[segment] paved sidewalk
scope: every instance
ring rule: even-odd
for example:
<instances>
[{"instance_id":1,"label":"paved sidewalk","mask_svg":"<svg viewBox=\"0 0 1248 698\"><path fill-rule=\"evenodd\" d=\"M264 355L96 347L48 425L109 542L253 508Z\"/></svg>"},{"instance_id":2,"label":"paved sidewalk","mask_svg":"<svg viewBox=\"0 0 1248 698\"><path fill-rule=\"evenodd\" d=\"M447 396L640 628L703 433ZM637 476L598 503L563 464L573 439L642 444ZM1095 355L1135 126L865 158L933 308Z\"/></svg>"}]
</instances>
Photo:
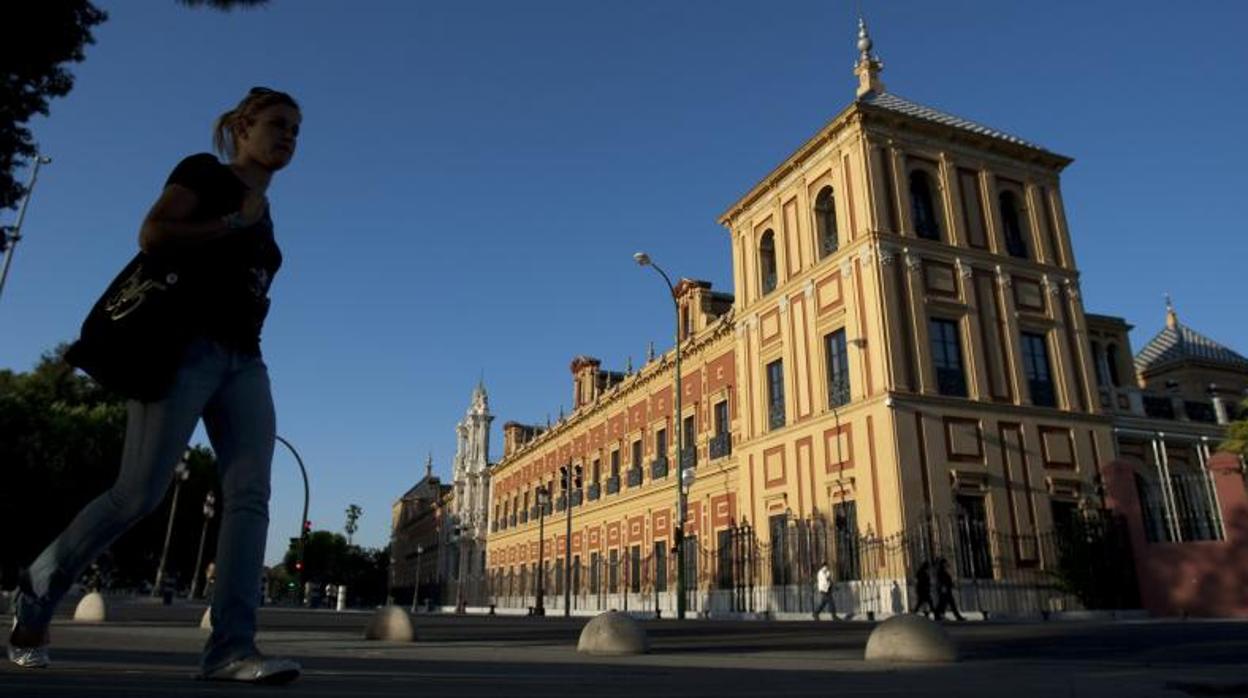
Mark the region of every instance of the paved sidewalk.
<instances>
[{"instance_id":1,"label":"paved sidewalk","mask_svg":"<svg viewBox=\"0 0 1248 698\"><path fill-rule=\"evenodd\" d=\"M358 640L365 615L268 612L260 643L267 652L301 659L306 675L292 687L272 688L210 684L191 680L205 632L174 622L128 621L101 625L55 624L54 668L42 672L0 668L0 696L263 696L295 693L312 696L559 696L573 692L599 698L618 696L794 696L859 695L884 696L1164 696L1248 694L1248 624L1127 622L1090 624L980 624L949 626L967 657L961 664L938 666L869 664L860 659L871 625L864 623L646 623L655 651L641 657L595 658L578 655L573 647L583 619L495 619L419 616L419 641L408 645Z\"/></svg>"}]
</instances>

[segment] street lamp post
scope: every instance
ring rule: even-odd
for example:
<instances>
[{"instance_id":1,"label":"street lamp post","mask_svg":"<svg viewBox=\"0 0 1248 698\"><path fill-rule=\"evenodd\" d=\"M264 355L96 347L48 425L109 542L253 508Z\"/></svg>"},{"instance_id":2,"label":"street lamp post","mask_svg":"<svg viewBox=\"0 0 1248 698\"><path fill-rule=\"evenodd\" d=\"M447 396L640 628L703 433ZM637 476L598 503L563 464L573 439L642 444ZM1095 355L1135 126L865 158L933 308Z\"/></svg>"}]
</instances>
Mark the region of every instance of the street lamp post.
<instances>
[{"instance_id":1,"label":"street lamp post","mask_svg":"<svg viewBox=\"0 0 1248 698\"><path fill-rule=\"evenodd\" d=\"M546 487L538 486L536 490L539 512L539 557L537 567L536 602L534 609L534 615L545 616L544 600L544 518L550 493Z\"/></svg>"},{"instance_id":2,"label":"street lamp post","mask_svg":"<svg viewBox=\"0 0 1248 698\"><path fill-rule=\"evenodd\" d=\"M415 579L413 589L413 597L411 605L411 612L415 613L417 609L417 605L419 597L419 589L421 568L420 565L420 559L423 552L423 546L418 544L416 548Z\"/></svg>"},{"instance_id":3,"label":"street lamp post","mask_svg":"<svg viewBox=\"0 0 1248 698\"><path fill-rule=\"evenodd\" d=\"M668 275L644 252L636 252L633 259L641 266L649 266L658 272L668 286L675 309L676 326L675 335L675 381L674 414L673 418L676 447L676 462L678 475L675 479L677 490L677 508L678 520L674 530L674 547L677 571L677 619L684 619L686 611L686 578L683 529L686 517L687 503L687 489L684 485L685 471L683 460L683 450L681 402L682 395L681 356L681 335L680 308L675 289Z\"/></svg>"},{"instance_id":4,"label":"street lamp post","mask_svg":"<svg viewBox=\"0 0 1248 698\"><path fill-rule=\"evenodd\" d=\"M26 188L26 192L21 205L15 225L8 227L0 227L0 248L5 254L3 266L0 270L0 293L2 293L16 245L21 238L21 229L28 204L32 196L40 166L51 163L51 158L43 155L36 155L33 162L31 176Z\"/></svg>"},{"instance_id":5,"label":"street lamp post","mask_svg":"<svg viewBox=\"0 0 1248 698\"><path fill-rule=\"evenodd\" d=\"M176 514L181 484L189 478L189 469L187 463L190 451L186 450L175 468L175 488L161 557L151 595L154 597L160 595L160 589L165 577L165 569L170 542Z\"/></svg>"},{"instance_id":6,"label":"street lamp post","mask_svg":"<svg viewBox=\"0 0 1248 698\"><path fill-rule=\"evenodd\" d=\"M283 445L292 453L301 471L304 488L304 498L302 515L299 527L300 535L298 541L296 568L299 577L298 582L300 591L304 590L303 579L303 567L305 544L309 533L308 528L308 515L310 492L308 474L301 457L291 443L279 435L275 435L275 440Z\"/></svg>"},{"instance_id":7,"label":"street lamp post","mask_svg":"<svg viewBox=\"0 0 1248 698\"><path fill-rule=\"evenodd\" d=\"M201 539L199 545L193 577L190 589L190 599L196 598L196 591L199 579L203 553L209 524L215 513L215 492L209 491L206 496L203 506L204 521L201 533Z\"/></svg>"}]
</instances>

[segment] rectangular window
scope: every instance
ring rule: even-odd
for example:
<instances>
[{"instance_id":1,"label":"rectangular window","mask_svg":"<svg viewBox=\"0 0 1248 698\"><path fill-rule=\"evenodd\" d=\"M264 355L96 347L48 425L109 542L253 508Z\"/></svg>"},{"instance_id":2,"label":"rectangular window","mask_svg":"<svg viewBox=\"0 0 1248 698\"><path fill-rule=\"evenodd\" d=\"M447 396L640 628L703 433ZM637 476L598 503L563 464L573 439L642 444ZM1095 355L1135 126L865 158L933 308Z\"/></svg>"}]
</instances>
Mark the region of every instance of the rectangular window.
<instances>
[{"instance_id":1,"label":"rectangular window","mask_svg":"<svg viewBox=\"0 0 1248 698\"><path fill-rule=\"evenodd\" d=\"M580 554L573 556L572 571L572 584L571 591L575 594L580 592L582 587L581 558Z\"/></svg>"},{"instance_id":2,"label":"rectangular window","mask_svg":"<svg viewBox=\"0 0 1248 698\"><path fill-rule=\"evenodd\" d=\"M601 465L599 459L595 458L592 462L592 483L596 485L600 484L601 478Z\"/></svg>"},{"instance_id":3,"label":"rectangular window","mask_svg":"<svg viewBox=\"0 0 1248 698\"><path fill-rule=\"evenodd\" d=\"M698 537L695 535L690 535L685 537L682 543L682 547L684 559L685 581L685 590L689 591L697 589L698 563Z\"/></svg>"},{"instance_id":4,"label":"rectangular window","mask_svg":"<svg viewBox=\"0 0 1248 698\"><path fill-rule=\"evenodd\" d=\"M554 573L555 579L555 594L559 595L563 594L563 587L565 567L562 559L558 558L554 561L555 567Z\"/></svg>"},{"instance_id":5,"label":"rectangular window","mask_svg":"<svg viewBox=\"0 0 1248 698\"><path fill-rule=\"evenodd\" d=\"M942 395L966 397L968 393L962 359L958 323L951 320L932 318L929 323L930 343L936 375L938 391Z\"/></svg>"},{"instance_id":6,"label":"rectangular window","mask_svg":"<svg viewBox=\"0 0 1248 698\"><path fill-rule=\"evenodd\" d=\"M682 440L686 449L693 447L696 442L696 423L694 415L689 415L684 418L682 428Z\"/></svg>"},{"instance_id":7,"label":"rectangular window","mask_svg":"<svg viewBox=\"0 0 1248 698\"><path fill-rule=\"evenodd\" d=\"M1027 378L1033 405L1056 407L1056 397L1045 337L1041 334L1023 332L1021 336L1024 372Z\"/></svg>"},{"instance_id":8,"label":"rectangular window","mask_svg":"<svg viewBox=\"0 0 1248 698\"><path fill-rule=\"evenodd\" d=\"M619 588L619 551L615 549L611 549L608 555L608 593L617 593Z\"/></svg>"},{"instance_id":9,"label":"rectangular window","mask_svg":"<svg viewBox=\"0 0 1248 698\"><path fill-rule=\"evenodd\" d=\"M655 587L656 591L661 592L667 591L667 564L666 541L659 541L654 543L655 581Z\"/></svg>"},{"instance_id":10,"label":"rectangular window","mask_svg":"<svg viewBox=\"0 0 1248 698\"><path fill-rule=\"evenodd\" d=\"M963 578L992 579L993 574L989 532L985 506L984 497L979 495L956 495L956 506L957 574Z\"/></svg>"},{"instance_id":11,"label":"rectangular window","mask_svg":"<svg viewBox=\"0 0 1248 698\"><path fill-rule=\"evenodd\" d=\"M849 365L846 338L844 329L839 329L825 336L825 347L828 387L828 401L829 407L838 407L847 404L850 400Z\"/></svg>"},{"instance_id":12,"label":"rectangular window","mask_svg":"<svg viewBox=\"0 0 1248 698\"><path fill-rule=\"evenodd\" d=\"M642 442L639 438L632 443L632 467L638 470L642 468Z\"/></svg>"},{"instance_id":13,"label":"rectangular window","mask_svg":"<svg viewBox=\"0 0 1248 698\"><path fill-rule=\"evenodd\" d=\"M598 552L591 552L589 575L590 593L594 594L598 594L600 590L600 577L601 557Z\"/></svg>"},{"instance_id":14,"label":"rectangular window","mask_svg":"<svg viewBox=\"0 0 1248 698\"><path fill-rule=\"evenodd\" d=\"M636 545L631 547L630 552L629 576L631 593L639 593L641 589L641 547Z\"/></svg>"},{"instance_id":15,"label":"rectangular window","mask_svg":"<svg viewBox=\"0 0 1248 698\"><path fill-rule=\"evenodd\" d=\"M858 535L856 511L856 501L850 500L834 504L833 508L835 568L838 580L855 580L860 578Z\"/></svg>"},{"instance_id":16,"label":"rectangular window","mask_svg":"<svg viewBox=\"0 0 1248 698\"><path fill-rule=\"evenodd\" d=\"M733 532L730 528L718 532L718 566L717 583L719 589L734 589L734 565Z\"/></svg>"},{"instance_id":17,"label":"rectangular window","mask_svg":"<svg viewBox=\"0 0 1248 698\"><path fill-rule=\"evenodd\" d=\"M665 458L667 453L667 433L665 428L659 428L655 434L655 455L656 459Z\"/></svg>"},{"instance_id":18,"label":"rectangular window","mask_svg":"<svg viewBox=\"0 0 1248 698\"><path fill-rule=\"evenodd\" d=\"M782 428L786 423L783 366L782 360L775 360L766 366L768 406L768 423L770 429Z\"/></svg>"},{"instance_id":19,"label":"rectangular window","mask_svg":"<svg viewBox=\"0 0 1248 698\"><path fill-rule=\"evenodd\" d=\"M729 418L728 401L724 400L714 404L714 427L716 436L722 436L728 433L729 429Z\"/></svg>"},{"instance_id":20,"label":"rectangular window","mask_svg":"<svg viewBox=\"0 0 1248 698\"><path fill-rule=\"evenodd\" d=\"M619 450L612 450L610 457L610 477L618 480L620 473L620 457Z\"/></svg>"},{"instance_id":21,"label":"rectangular window","mask_svg":"<svg viewBox=\"0 0 1248 698\"><path fill-rule=\"evenodd\" d=\"M789 564L787 526L787 516L783 514L770 516L769 522L771 549L771 572L773 585L780 586L788 584L789 576Z\"/></svg>"}]
</instances>

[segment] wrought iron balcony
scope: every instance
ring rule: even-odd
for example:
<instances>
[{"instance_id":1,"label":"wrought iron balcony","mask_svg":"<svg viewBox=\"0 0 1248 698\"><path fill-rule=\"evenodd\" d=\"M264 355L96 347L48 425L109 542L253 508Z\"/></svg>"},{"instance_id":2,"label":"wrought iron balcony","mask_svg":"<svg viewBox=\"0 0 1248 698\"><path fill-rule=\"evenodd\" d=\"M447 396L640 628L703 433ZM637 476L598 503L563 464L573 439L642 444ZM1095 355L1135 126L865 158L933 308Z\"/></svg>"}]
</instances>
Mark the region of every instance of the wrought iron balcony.
<instances>
[{"instance_id":1,"label":"wrought iron balcony","mask_svg":"<svg viewBox=\"0 0 1248 698\"><path fill-rule=\"evenodd\" d=\"M784 427L786 422L785 405L781 402L769 404L768 417L768 421L769 429L778 429Z\"/></svg>"},{"instance_id":2,"label":"wrought iron balcony","mask_svg":"<svg viewBox=\"0 0 1248 698\"><path fill-rule=\"evenodd\" d=\"M601 495L601 487L599 483L595 482L588 485L587 497L589 501L594 501L599 499Z\"/></svg>"},{"instance_id":3,"label":"wrought iron balcony","mask_svg":"<svg viewBox=\"0 0 1248 698\"><path fill-rule=\"evenodd\" d=\"M529 511L523 511L520 513L519 522L522 524L527 522L529 518Z\"/></svg>"},{"instance_id":4,"label":"wrought iron balcony","mask_svg":"<svg viewBox=\"0 0 1248 698\"><path fill-rule=\"evenodd\" d=\"M661 456L652 461L651 466L651 479L658 479L666 476L668 472L668 460L665 456Z\"/></svg>"},{"instance_id":5,"label":"wrought iron balcony","mask_svg":"<svg viewBox=\"0 0 1248 698\"><path fill-rule=\"evenodd\" d=\"M627 482L627 486L631 488L638 487L642 484L643 476L642 467L638 466L628 470L626 474Z\"/></svg>"},{"instance_id":6,"label":"wrought iron balcony","mask_svg":"<svg viewBox=\"0 0 1248 698\"><path fill-rule=\"evenodd\" d=\"M509 518L509 524L508 522L509 527L514 527L517 523L517 514L513 512Z\"/></svg>"},{"instance_id":7,"label":"wrought iron balcony","mask_svg":"<svg viewBox=\"0 0 1248 698\"><path fill-rule=\"evenodd\" d=\"M681 450L680 457L680 464L682 470L696 467L697 461L697 450L695 446L687 446Z\"/></svg>"},{"instance_id":8,"label":"wrought iron balcony","mask_svg":"<svg viewBox=\"0 0 1248 698\"><path fill-rule=\"evenodd\" d=\"M583 502L583 494L582 490L578 489L572 491L571 498L571 504L573 507L581 505Z\"/></svg>"},{"instance_id":9,"label":"wrought iron balcony","mask_svg":"<svg viewBox=\"0 0 1248 698\"><path fill-rule=\"evenodd\" d=\"M618 493L620 489L620 481L619 477L609 477L606 482L606 493L609 495Z\"/></svg>"},{"instance_id":10,"label":"wrought iron balcony","mask_svg":"<svg viewBox=\"0 0 1248 698\"><path fill-rule=\"evenodd\" d=\"M564 495L562 495L557 498L555 505L556 511L561 512L565 511L567 507L567 497Z\"/></svg>"},{"instance_id":11,"label":"wrought iron balcony","mask_svg":"<svg viewBox=\"0 0 1248 698\"><path fill-rule=\"evenodd\" d=\"M731 433L727 432L717 435L711 438L709 445L709 455L712 460L727 456L731 453Z\"/></svg>"}]
</instances>

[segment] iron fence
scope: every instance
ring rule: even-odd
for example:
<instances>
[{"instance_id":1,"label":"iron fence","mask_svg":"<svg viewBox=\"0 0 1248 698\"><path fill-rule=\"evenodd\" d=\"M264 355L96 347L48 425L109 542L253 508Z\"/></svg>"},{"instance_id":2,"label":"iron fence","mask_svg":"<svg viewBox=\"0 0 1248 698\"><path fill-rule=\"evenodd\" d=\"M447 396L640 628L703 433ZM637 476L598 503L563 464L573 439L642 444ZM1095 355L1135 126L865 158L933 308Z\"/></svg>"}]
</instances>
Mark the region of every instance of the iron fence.
<instances>
[{"instance_id":1,"label":"iron fence","mask_svg":"<svg viewBox=\"0 0 1248 698\"><path fill-rule=\"evenodd\" d=\"M815 584L820 566L827 562L833 578L833 598L839 616L874 618L910 611L917 605L918 574L935 574L943 561L953 581L952 595L960 610L992 616L1032 616L1061 611L1137 607L1138 599L1124 523L1106 512L1081 513L1050 532L1003 533L963 516L934 517L888 537L861 533L842 517L772 520L765 539L748 523L719 530L710 539L689 535L685 541L687 607L698 615L811 613L821 600ZM461 600L471 606L489 606L512 612L529 612L538 605L538 575L543 573L542 604L548 614L563 612L565 582L573 611L625 610L673 616L676 606L676 558L665 542L648 549L636 544L574 557L568 581L561 550L547 558L540 574L535 564L508 565L464 580ZM929 587L938 587L933 575Z\"/></svg>"}]
</instances>

